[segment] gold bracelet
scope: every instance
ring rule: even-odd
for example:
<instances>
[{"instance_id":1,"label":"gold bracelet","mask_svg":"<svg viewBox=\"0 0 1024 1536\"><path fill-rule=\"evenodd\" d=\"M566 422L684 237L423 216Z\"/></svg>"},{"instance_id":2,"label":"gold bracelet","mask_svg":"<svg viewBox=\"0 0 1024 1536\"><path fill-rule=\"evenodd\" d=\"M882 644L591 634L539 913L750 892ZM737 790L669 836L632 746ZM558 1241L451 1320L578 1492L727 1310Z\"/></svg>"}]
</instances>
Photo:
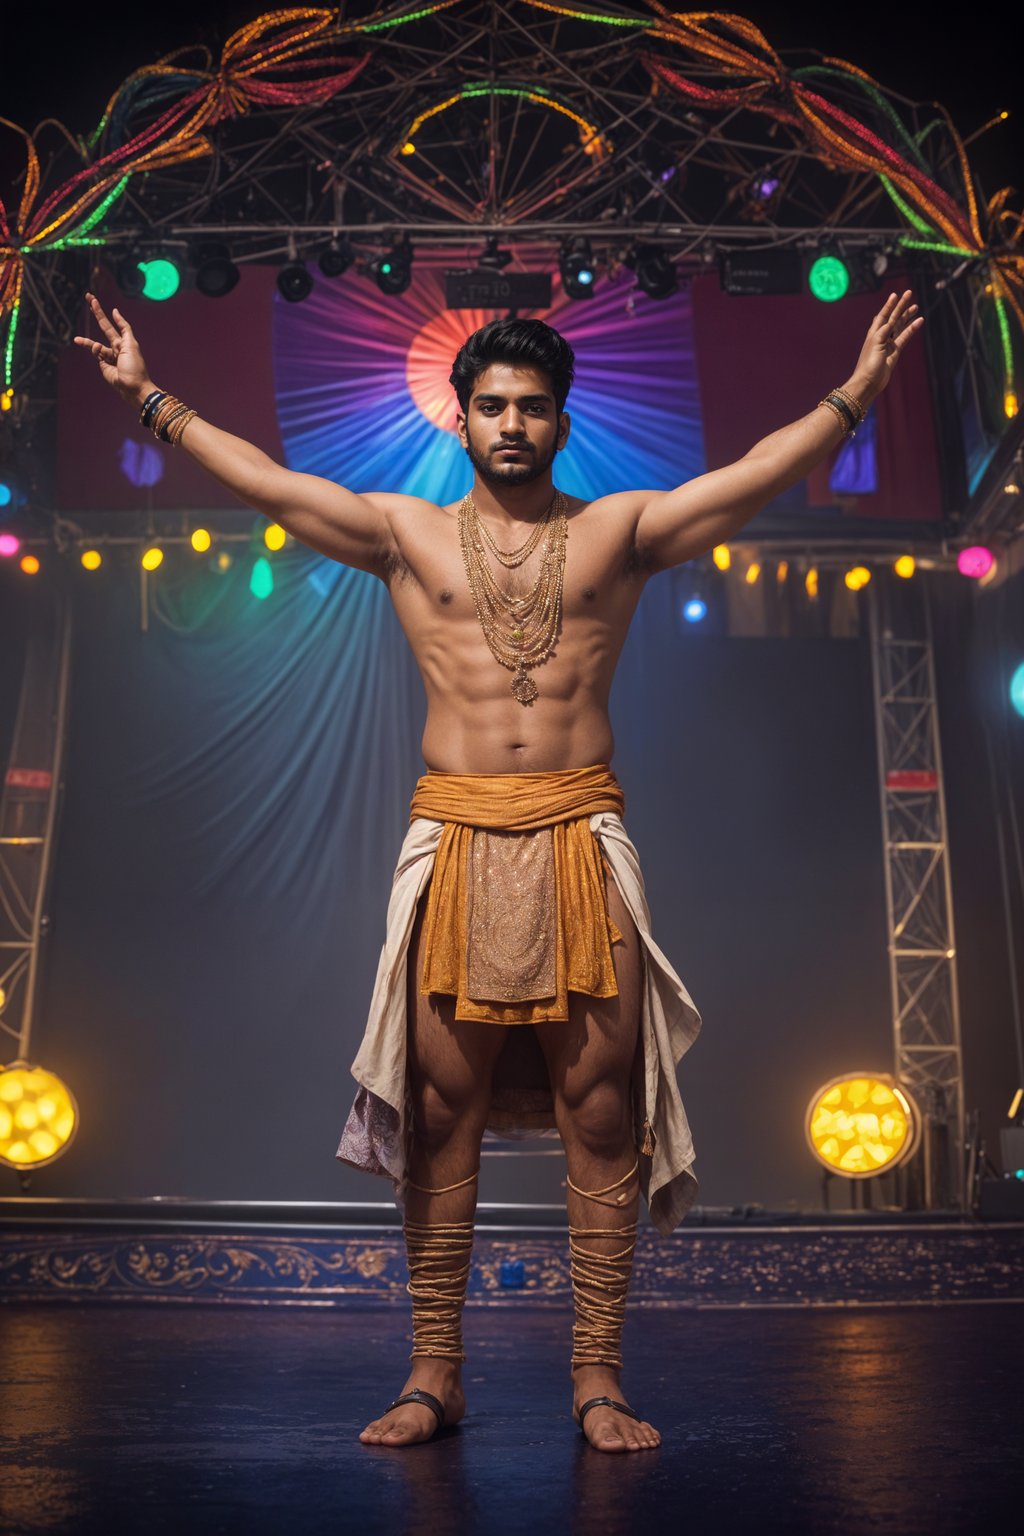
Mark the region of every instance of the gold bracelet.
<instances>
[{"instance_id":1,"label":"gold bracelet","mask_svg":"<svg viewBox=\"0 0 1024 1536\"><path fill-rule=\"evenodd\" d=\"M194 409L189 408L185 413L168 432L168 441L175 447L179 444L184 428L199 413Z\"/></svg>"},{"instance_id":2,"label":"gold bracelet","mask_svg":"<svg viewBox=\"0 0 1024 1536\"><path fill-rule=\"evenodd\" d=\"M150 429L156 437L162 437L162 429L171 414L182 403L175 397L167 395L160 402L149 423Z\"/></svg>"},{"instance_id":3,"label":"gold bracelet","mask_svg":"<svg viewBox=\"0 0 1024 1536\"><path fill-rule=\"evenodd\" d=\"M862 403L841 387L837 387L831 393L837 396L848 404L855 413L858 426L862 423L866 415L866 409Z\"/></svg>"}]
</instances>

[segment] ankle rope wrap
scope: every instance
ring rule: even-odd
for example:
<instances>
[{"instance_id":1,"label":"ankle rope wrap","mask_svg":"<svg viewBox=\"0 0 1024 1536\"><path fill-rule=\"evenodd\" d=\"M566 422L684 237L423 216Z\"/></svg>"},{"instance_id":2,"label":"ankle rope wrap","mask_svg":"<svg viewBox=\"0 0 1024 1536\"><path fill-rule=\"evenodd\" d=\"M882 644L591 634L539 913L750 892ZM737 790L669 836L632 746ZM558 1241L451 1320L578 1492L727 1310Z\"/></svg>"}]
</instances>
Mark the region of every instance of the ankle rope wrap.
<instances>
[{"instance_id":1,"label":"ankle rope wrap","mask_svg":"<svg viewBox=\"0 0 1024 1536\"><path fill-rule=\"evenodd\" d=\"M415 1222L405 1218L404 1230L410 1279L406 1289L412 1300L413 1346L409 1359L419 1356L448 1356L465 1362L461 1328L462 1308L470 1269L475 1221L449 1222ZM410 1187L431 1194L443 1194L471 1183L478 1175L478 1171L451 1186L432 1188L407 1181Z\"/></svg>"},{"instance_id":2,"label":"ankle rope wrap","mask_svg":"<svg viewBox=\"0 0 1024 1536\"><path fill-rule=\"evenodd\" d=\"M625 1226L589 1228L569 1224L571 1272L575 1312L572 1365L605 1363L622 1370L621 1338L638 1226L635 1220ZM593 1192L583 1191L567 1177L567 1184L577 1195L618 1210L633 1197L623 1188L638 1172L638 1158L632 1168L616 1182L604 1189ZM595 1252L582 1247L582 1239L621 1238L626 1246L610 1254ZM620 1190L614 1199L603 1198L614 1190Z\"/></svg>"}]
</instances>

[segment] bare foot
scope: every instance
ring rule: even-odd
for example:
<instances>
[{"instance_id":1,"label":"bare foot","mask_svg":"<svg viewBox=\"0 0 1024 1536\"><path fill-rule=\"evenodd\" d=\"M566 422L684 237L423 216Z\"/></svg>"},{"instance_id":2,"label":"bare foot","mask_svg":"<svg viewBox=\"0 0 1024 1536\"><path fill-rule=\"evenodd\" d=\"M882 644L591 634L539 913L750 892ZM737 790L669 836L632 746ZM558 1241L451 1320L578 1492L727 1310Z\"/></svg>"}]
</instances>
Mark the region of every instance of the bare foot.
<instances>
[{"instance_id":1,"label":"bare foot","mask_svg":"<svg viewBox=\"0 0 1024 1536\"><path fill-rule=\"evenodd\" d=\"M659 1447L661 1435L646 1421L639 1422L617 1410L602 1405L589 1410L583 1423L583 1431L590 1444L599 1450L607 1452L635 1451ZM579 1423L578 1409L592 1397L607 1396L619 1402L626 1402L619 1384L619 1374L613 1367L602 1365L578 1366L573 1370L574 1392L573 1417Z\"/></svg>"},{"instance_id":2,"label":"bare foot","mask_svg":"<svg viewBox=\"0 0 1024 1536\"><path fill-rule=\"evenodd\" d=\"M430 1406L422 1403L409 1403L385 1413L381 1418L371 1422L358 1436L363 1444L401 1447L429 1440L440 1426L436 1413ZM433 1394L445 1407L445 1427L456 1424L465 1414L465 1400L460 1381L461 1368L459 1363L443 1357L416 1357L412 1362L412 1370L398 1397L417 1387Z\"/></svg>"}]
</instances>

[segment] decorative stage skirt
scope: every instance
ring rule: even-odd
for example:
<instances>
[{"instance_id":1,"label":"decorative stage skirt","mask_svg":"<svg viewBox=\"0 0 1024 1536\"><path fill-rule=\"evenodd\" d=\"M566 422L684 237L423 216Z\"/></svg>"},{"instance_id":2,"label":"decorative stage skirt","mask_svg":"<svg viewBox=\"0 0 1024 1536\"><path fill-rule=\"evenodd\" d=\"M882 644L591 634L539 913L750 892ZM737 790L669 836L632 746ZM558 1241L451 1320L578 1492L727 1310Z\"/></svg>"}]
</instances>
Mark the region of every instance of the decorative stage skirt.
<instances>
[{"instance_id":1,"label":"decorative stage skirt","mask_svg":"<svg viewBox=\"0 0 1024 1536\"><path fill-rule=\"evenodd\" d=\"M430 884L423 934L424 976L416 980L420 991L449 993L456 998L456 1015L491 1028L567 1017L567 990L602 998L617 995L610 946L622 937L606 912L604 876L613 878L641 938L641 1030L631 1078L634 1136L640 1159L641 1187L654 1227L667 1236L697 1199L693 1144L676 1079L676 1065L698 1035L702 1020L686 988L652 937L639 859L621 818L622 791L606 766L556 773L501 775L426 774L417 785L410 826L395 869L384 942L364 1037L351 1069L358 1088L335 1156L345 1164L392 1179L397 1204L404 1207L412 1117L407 1075L408 952L420 897ZM532 1028L511 1027L494 1071L488 1129L504 1137L557 1136L547 1065Z\"/></svg>"}]
</instances>

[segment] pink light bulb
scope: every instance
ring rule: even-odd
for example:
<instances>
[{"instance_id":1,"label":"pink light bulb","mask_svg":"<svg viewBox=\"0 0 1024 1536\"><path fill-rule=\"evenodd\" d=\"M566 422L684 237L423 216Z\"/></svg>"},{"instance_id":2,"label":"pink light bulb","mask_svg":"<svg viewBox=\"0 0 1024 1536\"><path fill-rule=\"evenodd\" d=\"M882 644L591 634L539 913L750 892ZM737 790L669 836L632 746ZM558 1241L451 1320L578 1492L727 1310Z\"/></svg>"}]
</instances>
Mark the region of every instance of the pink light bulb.
<instances>
[{"instance_id":1,"label":"pink light bulb","mask_svg":"<svg viewBox=\"0 0 1024 1536\"><path fill-rule=\"evenodd\" d=\"M978 579L986 575L991 569L995 562L995 557L989 549L983 546L971 546L960 551L957 558L957 566L960 573L967 577Z\"/></svg>"},{"instance_id":2,"label":"pink light bulb","mask_svg":"<svg viewBox=\"0 0 1024 1536\"><path fill-rule=\"evenodd\" d=\"M20 547L20 542L14 534L8 533L2 533L0 536L0 556L10 557L16 554Z\"/></svg>"}]
</instances>

